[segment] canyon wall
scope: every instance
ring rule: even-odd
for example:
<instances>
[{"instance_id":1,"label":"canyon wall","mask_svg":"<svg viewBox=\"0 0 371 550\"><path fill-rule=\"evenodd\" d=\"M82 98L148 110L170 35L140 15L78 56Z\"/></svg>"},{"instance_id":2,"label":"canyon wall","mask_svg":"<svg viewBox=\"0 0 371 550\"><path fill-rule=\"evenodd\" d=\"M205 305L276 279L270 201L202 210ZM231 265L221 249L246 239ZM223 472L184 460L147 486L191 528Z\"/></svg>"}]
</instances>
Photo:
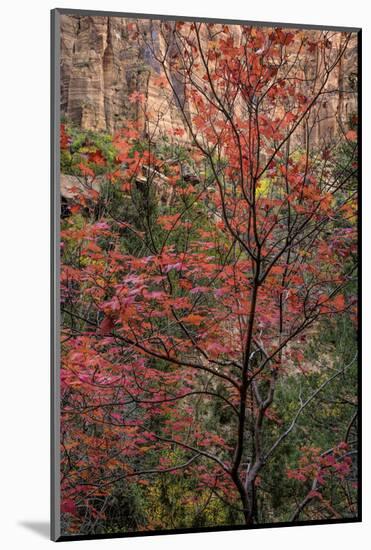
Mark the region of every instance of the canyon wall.
<instances>
[{"instance_id":1,"label":"canyon wall","mask_svg":"<svg viewBox=\"0 0 371 550\"><path fill-rule=\"evenodd\" d=\"M135 102L130 102L130 95L135 91L143 93L148 104L160 109L162 98L156 80L161 74L161 68L148 48L129 38L131 20L118 17L61 15L61 115L84 129L113 132L123 126L124 122L131 118L140 119L140 109ZM347 125L350 116L356 109L356 96L355 91L357 50L355 35L343 59L331 75L329 85L340 91L322 99L317 121L315 139L320 140L325 134L334 135L338 124ZM171 126L183 126L180 112L174 106L162 113L162 124L165 129ZM343 33L334 33L332 37L333 47L338 47L345 38ZM150 27L149 22L143 19L141 23L144 32L153 33L156 25ZM181 88L181 84L174 79L173 86ZM151 36L152 40L159 39L155 36Z\"/></svg>"},{"instance_id":2,"label":"canyon wall","mask_svg":"<svg viewBox=\"0 0 371 550\"><path fill-rule=\"evenodd\" d=\"M132 39L128 39L130 20L116 17L72 16L61 15L61 114L82 128L106 131L111 133L121 127L128 118L138 119L141 115L139 106L129 100L131 94L136 91L144 93L148 103L158 106L161 102L160 91L155 81L161 74L160 66L153 57L150 50ZM180 114L172 110L162 114L165 125L181 124Z\"/></svg>"}]
</instances>

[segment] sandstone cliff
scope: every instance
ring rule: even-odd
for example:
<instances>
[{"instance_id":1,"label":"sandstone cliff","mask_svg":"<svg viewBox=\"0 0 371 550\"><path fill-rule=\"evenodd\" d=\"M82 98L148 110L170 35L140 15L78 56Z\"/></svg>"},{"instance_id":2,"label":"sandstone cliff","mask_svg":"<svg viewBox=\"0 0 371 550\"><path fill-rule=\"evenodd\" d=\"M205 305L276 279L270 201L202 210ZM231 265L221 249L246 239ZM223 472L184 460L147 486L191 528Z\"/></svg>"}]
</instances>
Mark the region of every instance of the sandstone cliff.
<instances>
[{"instance_id":1,"label":"sandstone cliff","mask_svg":"<svg viewBox=\"0 0 371 550\"><path fill-rule=\"evenodd\" d=\"M80 16L62 15L61 20L61 114L84 129L101 130L111 133L122 126L124 121L129 118L140 119L140 113L136 104L130 103L129 96L135 91L144 93L147 103L158 108L161 102L161 95L155 79L161 75L161 69L148 48L128 38L131 21L125 18L97 16ZM355 94L349 93L356 77L356 38L354 37L343 60L331 76L330 85L340 91L322 102L316 129L315 139L320 140L323 135L335 135L337 123L346 124L352 112L356 111L356 101ZM162 123L165 128L172 125L182 125L182 120L179 112L173 107L163 114ZM332 38L335 47L345 38L341 33L336 33ZM143 20L144 31L148 26L148 32L154 32L147 22ZM174 81L175 86L181 87L181 83ZM159 38L151 36L155 40Z\"/></svg>"},{"instance_id":2,"label":"sandstone cliff","mask_svg":"<svg viewBox=\"0 0 371 550\"><path fill-rule=\"evenodd\" d=\"M135 112L138 107L129 102L129 96L136 91L142 92L146 95L147 101L157 104L159 91L153 81L161 73L160 68L150 51L138 43L128 40L128 19L114 17L65 16L61 17L61 113L82 128L112 132L122 126L124 121L129 117L140 118L140 112ZM172 112L163 115L166 124L180 123L179 114Z\"/></svg>"}]
</instances>

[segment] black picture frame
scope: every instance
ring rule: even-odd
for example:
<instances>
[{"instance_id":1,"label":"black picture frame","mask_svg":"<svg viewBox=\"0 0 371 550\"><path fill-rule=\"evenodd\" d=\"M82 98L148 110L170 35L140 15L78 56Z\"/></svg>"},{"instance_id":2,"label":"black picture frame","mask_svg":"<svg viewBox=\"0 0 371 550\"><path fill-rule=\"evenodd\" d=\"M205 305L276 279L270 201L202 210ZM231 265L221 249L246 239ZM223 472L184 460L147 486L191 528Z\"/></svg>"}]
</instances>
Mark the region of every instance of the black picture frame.
<instances>
[{"instance_id":1,"label":"black picture frame","mask_svg":"<svg viewBox=\"0 0 371 550\"><path fill-rule=\"evenodd\" d=\"M275 528L293 526L306 526L362 522L362 382L361 367L362 345L361 335L362 329L362 198L361 192L362 156L362 29L355 27L329 26L310 24L300 24L276 22L223 19L170 15L148 14L93 10L65 9L56 8L51 11L51 121L50 129L51 135L51 294L51 427L50 435L51 445L51 539L56 542L67 541L152 536L168 534L179 534ZM358 264L359 268L358 281L359 285L358 290L358 396L359 400L358 443L358 514L356 518L346 518L325 520L267 523L250 526L240 525L201 528L171 529L137 532L121 532L106 534L82 535L62 535L60 531L60 452L59 448L60 418L60 345L59 340L60 322L59 261L60 235L60 161L59 138L60 114L60 17L63 15L115 17L139 19L153 19L157 20L232 24L237 25L252 25L258 27L276 27L315 30L328 30L357 33L358 107L358 203L359 210L358 221Z\"/></svg>"}]
</instances>

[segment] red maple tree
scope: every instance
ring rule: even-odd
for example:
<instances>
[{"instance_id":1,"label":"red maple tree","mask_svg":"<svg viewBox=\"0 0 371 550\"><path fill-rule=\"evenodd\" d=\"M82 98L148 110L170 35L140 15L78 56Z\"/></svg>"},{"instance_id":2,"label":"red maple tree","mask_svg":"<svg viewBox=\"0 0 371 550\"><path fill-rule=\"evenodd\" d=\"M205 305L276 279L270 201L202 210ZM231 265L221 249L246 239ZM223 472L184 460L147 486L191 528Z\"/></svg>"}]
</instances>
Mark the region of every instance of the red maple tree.
<instances>
[{"instance_id":1,"label":"red maple tree","mask_svg":"<svg viewBox=\"0 0 371 550\"><path fill-rule=\"evenodd\" d=\"M337 92L330 79L345 54L350 37L345 35L335 48L328 33L318 31L315 42L306 31L242 27L238 38L234 27L198 23L190 24L162 22L158 25L162 48L153 40L154 33L142 33L140 22L133 26L134 38L145 45L162 68L161 87L165 105L175 105L182 116L183 128L174 128L171 143L187 144L193 177L183 175L180 163L168 163L162 191L167 206L160 211L141 210L140 225L125 217L94 187L96 168L108 165L100 151L91 151L79 165L79 183L73 190L72 213L87 213L77 225L75 217L66 218L62 233L61 301L64 322L62 333L62 511L77 517L88 510L94 518L104 518L104 511L94 505L93 499L106 494L122 480L147 485L154 476L169 472L195 480L195 502L205 490L240 513L247 526L259 520L257 495L266 464L295 427L295 421L316 393L300 404L290 426L282 426L278 438L267 440L265 427L269 418L273 419L276 382L291 373L305 372L304 348L326 318L347 312L355 316L355 297L347 290L355 275L356 233L355 190L348 183L356 172L356 132L339 127L337 139L314 141L324 101ZM140 92L129 97L142 111L145 129L134 124L115 135L116 162L107 175L111 186L123 195L139 196L145 207L158 182L156 178L166 163L154 146L162 115L149 110ZM323 458L313 458L299 469L288 472L292 479L317 479L308 499L318 498L318 473L330 468L344 477L346 446L341 446ZM344 142L353 150L349 168L337 171L336 154ZM225 417L218 423L210 422L210 410L215 407ZM135 251L122 245L124 237L135 239ZM69 148L69 141L63 126L60 147Z\"/></svg>"}]
</instances>

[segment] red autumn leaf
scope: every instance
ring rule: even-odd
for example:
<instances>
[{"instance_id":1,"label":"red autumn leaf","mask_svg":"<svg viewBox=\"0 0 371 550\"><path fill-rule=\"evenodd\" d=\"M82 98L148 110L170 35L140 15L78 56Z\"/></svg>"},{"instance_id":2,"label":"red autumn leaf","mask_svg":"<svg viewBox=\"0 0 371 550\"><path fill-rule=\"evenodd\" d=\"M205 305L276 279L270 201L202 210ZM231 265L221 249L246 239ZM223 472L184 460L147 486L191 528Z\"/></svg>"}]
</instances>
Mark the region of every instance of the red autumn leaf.
<instances>
[{"instance_id":1,"label":"red autumn leaf","mask_svg":"<svg viewBox=\"0 0 371 550\"><path fill-rule=\"evenodd\" d=\"M90 162L98 166L105 166L106 162L106 160L102 154L98 149L96 152L89 154L89 162Z\"/></svg>"},{"instance_id":2,"label":"red autumn leaf","mask_svg":"<svg viewBox=\"0 0 371 550\"><path fill-rule=\"evenodd\" d=\"M284 121L286 125L291 124L292 122L296 120L296 116L293 113L289 112L285 114Z\"/></svg>"},{"instance_id":3,"label":"red autumn leaf","mask_svg":"<svg viewBox=\"0 0 371 550\"><path fill-rule=\"evenodd\" d=\"M288 470L287 473L287 477L290 479L294 479L300 481L306 481L307 477L306 476L302 471L298 470Z\"/></svg>"},{"instance_id":4,"label":"red autumn leaf","mask_svg":"<svg viewBox=\"0 0 371 550\"><path fill-rule=\"evenodd\" d=\"M88 166L85 164L81 162L78 165L78 167L83 176L87 176L94 177L95 175L94 171Z\"/></svg>"},{"instance_id":5,"label":"red autumn leaf","mask_svg":"<svg viewBox=\"0 0 371 550\"><path fill-rule=\"evenodd\" d=\"M357 139L357 132L353 130L349 130L345 135L348 140L351 141L356 141Z\"/></svg>"},{"instance_id":6,"label":"red autumn leaf","mask_svg":"<svg viewBox=\"0 0 371 550\"><path fill-rule=\"evenodd\" d=\"M185 322L195 325L199 325L204 321L204 317L200 315L196 314L190 314L184 317L183 317L182 321Z\"/></svg>"},{"instance_id":7,"label":"red autumn leaf","mask_svg":"<svg viewBox=\"0 0 371 550\"><path fill-rule=\"evenodd\" d=\"M77 508L75 502L71 499L63 499L61 503L61 512L63 513L67 513L72 515L76 515L77 511Z\"/></svg>"},{"instance_id":8,"label":"red autumn leaf","mask_svg":"<svg viewBox=\"0 0 371 550\"><path fill-rule=\"evenodd\" d=\"M179 214L175 214L173 215L167 215L158 217L158 222L164 229L169 231L173 229L174 229L181 217L181 215Z\"/></svg>"},{"instance_id":9,"label":"red autumn leaf","mask_svg":"<svg viewBox=\"0 0 371 550\"><path fill-rule=\"evenodd\" d=\"M185 132L184 129L180 128L174 128L173 133L174 136L180 136L180 137L184 135Z\"/></svg>"},{"instance_id":10,"label":"red autumn leaf","mask_svg":"<svg viewBox=\"0 0 371 550\"><path fill-rule=\"evenodd\" d=\"M343 295L342 294L338 294L333 300L332 303L334 307L338 310L342 310L345 306L345 299Z\"/></svg>"},{"instance_id":11,"label":"red autumn leaf","mask_svg":"<svg viewBox=\"0 0 371 550\"><path fill-rule=\"evenodd\" d=\"M129 101L132 103L143 103L145 99L145 95L141 92L135 91L129 96Z\"/></svg>"},{"instance_id":12,"label":"red autumn leaf","mask_svg":"<svg viewBox=\"0 0 371 550\"><path fill-rule=\"evenodd\" d=\"M66 127L65 124L61 124L60 131L60 145L61 149L67 149L69 146L71 141L66 131Z\"/></svg>"},{"instance_id":13,"label":"red autumn leaf","mask_svg":"<svg viewBox=\"0 0 371 550\"><path fill-rule=\"evenodd\" d=\"M105 316L101 323L99 328L99 332L101 335L105 335L111 332L114 327L114 323L111 317L109 316Z\"/></svg>"}]
</instances>

